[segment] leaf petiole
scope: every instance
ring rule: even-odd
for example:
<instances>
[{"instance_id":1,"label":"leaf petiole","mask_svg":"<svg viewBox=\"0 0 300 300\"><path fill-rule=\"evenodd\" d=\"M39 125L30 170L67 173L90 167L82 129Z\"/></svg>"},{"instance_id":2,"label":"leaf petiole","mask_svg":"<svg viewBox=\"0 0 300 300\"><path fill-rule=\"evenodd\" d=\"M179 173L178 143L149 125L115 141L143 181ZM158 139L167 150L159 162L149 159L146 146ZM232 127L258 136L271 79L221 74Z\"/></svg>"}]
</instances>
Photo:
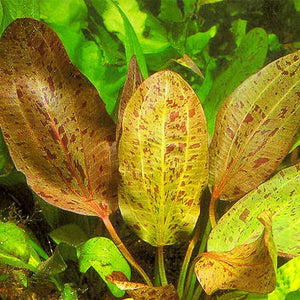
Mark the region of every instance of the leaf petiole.
<instances>
[{"instance_id":1,"label":"leaf petiole","mask_svg":"<svg viewBox=\"0 0 300 300\"><path fill-rule=\"evenodd\" d=\"M163 250L163 246L158 244L157 249L158 264L160 279L162 287L168 284L165 271L164 263Z\"/></svg>"}]
</instances>

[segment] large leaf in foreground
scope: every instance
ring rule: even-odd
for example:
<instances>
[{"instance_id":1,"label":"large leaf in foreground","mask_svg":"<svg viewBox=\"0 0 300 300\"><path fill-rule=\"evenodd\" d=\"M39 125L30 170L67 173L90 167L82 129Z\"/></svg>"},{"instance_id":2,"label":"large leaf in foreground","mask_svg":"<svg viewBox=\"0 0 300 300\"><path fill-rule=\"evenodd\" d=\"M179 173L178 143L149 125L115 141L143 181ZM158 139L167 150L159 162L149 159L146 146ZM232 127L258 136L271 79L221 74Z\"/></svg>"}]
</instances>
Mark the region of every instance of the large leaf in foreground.
<instances>
[{"instance_id":1,"label":"large leaf in foreground","mask_svg":"<svg viewBox=\"0 0 300 300\"><path fill-rule=\"evenodd\" d=\"M10 153L17 168L26 174L29 186L41 197L50 203L63 209L83 214L92 215L107 214L116 208L114 191L111 187L113 183L116 169L116 156L112 142L114 138L114 125L107 112L96 90L87 79L83 77L71 63L60 40L51 28L41 22L31 19L18 19L7 28L2 37L0 44L0 72L1 76L0 105L1 112L0 123L6 141L10 148Z\"/></svg>"},{"instance_id":2,"label":"large leaf in foreground","mask_svg":"<svg viewBox=\"0 0 300 300\"><path fill-rule=\"evenodd\" d=\"M169 285L155 287L151 286L148 286L144 284L132 282L128 281L127 277L121 272L115 271L110 274L111 275L106 276L106 280L117 286L120 290L126 290L131 297L136 300L143 300L147 299L156 300L178 300L179 298L176 290L172 284L167 284Z\"/></svg>"},{"instance_id":3,"label":"large leaf in foreground","mask_svg":"<svg viewBox=\"0 0 300 300\"><path fill-rule=\"evenodd\" d=\"M125 221L130 224L141 238L153 245L166 245L175 243L178 239L190 233L193 229L199 214L199 197L207 182L208 166L207 135L205 117L199 100L189 85L176 73L169 71L162 71L151 76L141 84L129 102L125 111L122 125L123 131L119 145L119 162L122 179L119 191L120 208Z\"/></svg>"},{"instance_id":4,"label":"large leaf in foreground","mask_svg":"<svg viewBox=\"0 0 300 300\"><path fill-rule=\"evenodd\" d=\"M259 217L265 228L264 233L255 241L249 244L241 245L227 252L209 252L203 253L198 256L199 260L195 263L195 272L200 283L207 294L211 294L218 289L236 289L250 292L266 294L274 290L276 283L276 274L277 256L275 247L272 236L272 228L270 216L264 212Z\"/></svg>"},{"instance_id":5,"label":"large leaf in foreground","mask_svg":"<svg viewBox=\"0 0 300 300\"><path fill-rule=\"evenodd\" d=\"M211 168L210 183L213 187L213 198L219 198L227 200L236 200L266 180L280 163L293 144L294 137L298 131L300 120L300 62L299 51L281 58L268 65L259 72L253 75L241 84L224 102L217 116L215 132L211 146L210 157Z\"/></svg>"},{"instance_id":6,"label":"large leaf in foreground","mask_svg":"<svg viewBox=\"0 0 300 300\"><path fill-rule=\"evenodd\" d=\"M228 251L241 244L255 240L262 230L262 226L256 217L261 211L268 210L272 215L272 222L274 241L277 247L279 254L286 255L300 255L300 236L299 232L300 222L300 163L296 165L282 170L272 178L251 192L241 199L221 218L211 233L208 240L208 251Z\"/></svg>"}]
</instances>

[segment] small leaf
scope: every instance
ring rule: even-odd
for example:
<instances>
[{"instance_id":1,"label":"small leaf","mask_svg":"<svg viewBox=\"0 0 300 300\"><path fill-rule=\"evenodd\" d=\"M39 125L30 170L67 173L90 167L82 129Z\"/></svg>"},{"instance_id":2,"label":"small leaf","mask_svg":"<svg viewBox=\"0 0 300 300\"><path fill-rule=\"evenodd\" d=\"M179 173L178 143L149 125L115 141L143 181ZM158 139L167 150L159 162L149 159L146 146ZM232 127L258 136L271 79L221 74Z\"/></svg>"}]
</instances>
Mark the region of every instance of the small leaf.
<instances>
[{"instance_id":1,"label":"small leaf","mask_svg":"<svg viewBox=\"0 0 300 300\"><path fill-rule=\"evenodd\" d=\"M127 77L122 93L120 100L118 111L117 123L116 132L116 143L118 144L121 136L122 130L122 125L124 112L130 99L131 98L138 87L143 81L143 77L142 75L135 56L133 56L130 61L128 69Z\"/></svg>"},{"instance_id":2,"label":"small leaf","mask_svg":"<svg viewBox=\"0 0 300 300\"><path fill-rule=\"evenodd\" d=\"M1 76L0 105L1 112L0 122L5 140L10 147L10 152L16 167L26 175L30 187L42 198L55 206L78 213L89 215L106 215L116 209L116 187L117 165L116 149L114 144L115 126L106 111L97 91L85 77L71 63L61 42L52 29L43 23L32 19L17 19L5 30L0 43L0 72Z\"/></svg>"},{"instance_id":3,"label":"small leaf","mask_svg":"<svg viewBox=\"0 0 300 300\"><path fill-rule=\"evenodd\" d=\"M67 266L63 258L60 253L59 248L59 246L57 246L52 256L51 256L45 261L41 263L40 264L37 268L35 273L37 277L48 278L50 277L48 276L53 276L62 272L66 270Z\"/></svg>"},{"instance_id":4,"label":"small leaf","mask_svg":"<svg viewBox=\"0 0 300 300\"><path fill-rule=\"evenodd\" d=\"M208 132L212 135L214 131L216 117L219 109L223 102L238 86L240 84L251 75L263 67L268 48L268 37L265 31L261 28L254 28L243 37L228 68L215 79L212 87L203 104L204 109L208 122Z\"/></svg>"},{"instance_id":5,"label":"small leaf","mask_svg":"<svg viewBox=\"0 0 300 300\"><path fill-rule=\"evenodd\" d=\"M183 57L176 59L173 60L177 62L177 63L189 69L201 77L204 78L204 76L200 69L199 68L195 63L188 55L184 54Z\"/></svg>"},{"instance_id":6,"label":"small leaf","mask_svg":"<svg viewBox=\"0 0 300 300\"><path fill-rule=\"evenodd\" d=\"M206 120L199 100L189 85L176 73L169 71L161 71L146 79L139 87L129 102L126 108L122 125L123 131L119 146L119 161L122 180L119 189L119 203L122 214L126 222L131 225L137 234L144 240L153 245L165 245L172 244L191 233L194 227L199 214L199 197L207 182L208 162Z\"/></svg>"},{"instance_id":7,"label":"small leaf","mask_svg":"<svg viewBox=\"0 0 300 300\"><path fill-rule=\"evenodd\" d=\"M270 215L263 213L258 217L265 227L264 232L256 241L249 244L245 244L226 252L209 252L203 253L198 256L198 260L195 265L195 272L198 279L206 293L210 295L215 291L219 289L236 289L249 292L261 293L266 294L274 290L276 283L276 268L277 258L276 249L272 239L271 222Z\"/></svg>"},{"instance_id":8,"label":"small leaf","mask_svg":"<svg viewBox=\"0 0 300 300\"><path fill-rule=\"evenodd\" d=\"M30 243L30 239L27 233L17 226L16 224L8 222L4 223L0 221L0 264L14 266L12 267L25 268L34 271L39 264L40 260L36 252Z\"/></svg>"},{"instance_id":9,"label":"small leaf","mask_svg":"<svg viewBox=\"0 0 300 300\"><path fill-rule=\"evenodd\" d=\"M50 237L54 240L56 244L58 244L62 242L75 247L84 242L87 241L88 238L86 234L78 225L74 224L67 224L56 229L49 233Z\"/></svg>"},{"instance_id":10,"label":"small leaf","mask_svg":"<svg viewBox=\"0 0 300 300\"><path fill-rule=\"evenodd\" d=\"M241 197L267 179L280 163L291 147L295 136L298 131L300 122L300 96L299 89L300 67L299 52L290 54L275 61L265 67L259 72L251 76L238 87L226 100L219 111L216 123L216 129L210 149L210 183L213 187L213 197L228 200L235 200Z\"/></svg>"},{"instance_id":11,"label":"small leaf","mask_svg":"<svg viewBox=\"0 0 300 300\"><path fill-rule=\"evenodd\" d=\"M300 251L299 247L300 243L299 227L300 221L300 163L282 170L272 178L242 198L218 221L217 225L210 234L207 247L209 251L228 251L237 246L255 240L262 230L262 226L256 217L261 211L268 210L272 215L272 222L274 239L278 252L282 255L292 256L299 255Z\"/></svg>"},{"instance_id":12,"label":"small leaf","mask_svg":"<svg viewBox=\"0 0 300 300\"><path fill-rule=\"evenodd\" d=\"M130 267L127 262L117 248L113 242L106 238L100 237L98 238L93 238L89 240L85 243L80 251L79 261L80 265L80 271L84 273L91 267L93 267L105 282L110 290L114 296L118 297L122 297L125 293L114 285L106 280L106 276L110 274L114 271L119 271L125 274L129 279L131 275Z\"/></svg>"},{"instance_id":13,"label":"small leaf","mask_svg":"<svg viewBox=\"0 0 300 300\"><path fill-rule=\"evenodd\" d=\"M150 299L153 300L179 300L179 298L176 290L172 284L169 284L165 286L154 287L139 283L130 282L125 275L121 272L115 272L106 276L106 280L116 285L119 289L128 291L127 292L133 299L138 300Z\"/></svg>"}]
</instances>

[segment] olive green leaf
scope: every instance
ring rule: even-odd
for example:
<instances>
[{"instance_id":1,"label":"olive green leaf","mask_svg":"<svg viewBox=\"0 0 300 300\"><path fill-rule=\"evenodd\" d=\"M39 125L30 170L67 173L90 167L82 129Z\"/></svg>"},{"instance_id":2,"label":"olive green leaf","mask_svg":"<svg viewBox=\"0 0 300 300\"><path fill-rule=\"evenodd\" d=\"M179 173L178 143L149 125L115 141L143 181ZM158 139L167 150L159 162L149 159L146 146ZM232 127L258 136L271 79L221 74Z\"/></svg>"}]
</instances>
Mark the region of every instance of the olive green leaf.
<instances>
[{"instance_id":1,"label":"olive green leaf","mask_svg":"<svg viewBox=\"0 0 300 300\"><path fill-rule=\"evenodd\" d=\"M10 153L17 168L26 175L29 186L43 199L60 208L87 215L107 215L117 207L116 196L117 156L114 142L115 136L115 127L113 121L107 113L97 91L85 77L71 63L59 38L52 29L42 22L33 19L25 18L14 21L4 32L0 44L0 72L1 76L0 105L1 112L0 123L6 143L10 146Z\"/></svg>"},{"instance_id":2,"label":"olive green leaf","mask_svg":"<svg viewBox=\"0 0 300 300\"><path fill-rule=\"evenodd\" d=\"M126 277L130 279L131 273L130 268L127 262L113 242L106 238L100 237L98 238L93 238L87 241L80 250L79 261L80 267L80 271L84 273L92 266L96 271L106 283L113 295L117 297L122 297L125 292L120 290L117 286L109 282L105 277L115 271L119 271L125 274Z\"/></svg>"},{"instance_id":3,"label":"olive green leaf","mask_svg":"<svg viewBox=\"0 0 300 300\"><path fill-rule=\"evenodd\" d=\"M149 299L156 300L179 300L179 298L176 290L172 284L169 284L165 286L157 286L159 287L148 286L144 284L139 283L129 282L127 278L122 272L115 271L110 274L106 276L106 280L117 286L120 290L126 290L129 295L134 299L137 300Z\"/></svg>"},{"instance_id":4,"label":"olive green leaf","mask_svg":"<svg viewBox=\"0 0 300 300\"><path fill-rule=\"evenodd\" d=\"M213 134L216 117L219 109L223 102L237 86L252 74L258 71L262 67L263 67L268 48L268 38L266 32L261 28L255 28L248 32L242 39L228 68L217 77L214 81L212 87L203 104L204 109L208 122L208 130L210 134Z\"/></svg>"},{"instance_id":5,"label":"olive green leaf","mask_svg":"<svg viewBox=\"0 0 300 300\"><path fill-rule=\"evenodd\" d=\"M215 291L219 289L236 289L249 292L260 293L266 294L274 290L276 283L276 271L277 257L276 248L272 236L272 228L270 215L265 212L260 214L259 219L263 224L265 229L262 235L255 241L251 243L238 246L230 251L222 252L206 252L199 255L198 260L195 265L195 272L198 279L206 293L210 295Z\"/></svg>"},{"instance_id":6,"label":"olive green leaf","mask_svg":"<svg viewBox=\"0 0 300 300\"><path fill-rule=\"evenodd\" d=\"M119 144L119 167L122 178L119 190L119 203L122 215L126 221L142 239L153 245L169 245L190 234L194 227L199 214L199 198L203 189L207 185L208 159L206 121L199 99L189 85L176 73L169 71L161 71L151 76L140 85L128 104L124 113L122 128L123 132Z\"/></svg>"},{"instance_id":7,"label":"olive green leaf","mask_svg":"<svg viewBox=\"0 0 300 300\"><path fill-rule=\"evenodd\" d=\"M262 226L255 217L262 211L267 210L272 214L272 221L274 240L279 254L284 255L292 256L300 254L300 236L299 232L300 220L300 163L282 170L272 178L242 198L218 221L217 225L212 231L208 240L208 251L228 251L237 246L256 239L258 234L262 231Z\"/></svg>"},{"instance_id":8,"label":"olive green leaf","mask_svg":"<svg viewBox=\"0 0 300 300\"><path fill-rule=\"evenodd\" d=\"M214 136L210 149L210 184L213 188L213 198L220 198L226 200L235 200L241 197L256 187L271 175L291 148L295 136L298 131L300 122L300 61L299 57L300 51L278 59L244 81L224 102L218 114Z\"/></svg>"}]
</instances>

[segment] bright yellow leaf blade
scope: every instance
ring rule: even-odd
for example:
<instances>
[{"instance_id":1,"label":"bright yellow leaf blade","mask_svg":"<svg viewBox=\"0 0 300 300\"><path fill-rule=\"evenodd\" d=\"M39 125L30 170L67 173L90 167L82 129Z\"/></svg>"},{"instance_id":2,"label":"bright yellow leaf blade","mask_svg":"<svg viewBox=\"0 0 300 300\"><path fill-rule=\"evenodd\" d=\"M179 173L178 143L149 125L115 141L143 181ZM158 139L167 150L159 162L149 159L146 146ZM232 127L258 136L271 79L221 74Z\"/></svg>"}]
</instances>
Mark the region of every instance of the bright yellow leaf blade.
<instances>
[{"instance_id":1,"label":"bright yellow leaf blade","mask_svg":"<svg viewBox=\"0 0 300 300\"><path fill-rule=\"evenodd\" d=\"M144 240L153 245L167 245L172 244L192 232L199 214L199 197L207 183L208 171L208 157L206 120L199 100L190 86L176 73L169 71L161 71L146 79L139 87L129 102L124 113L123 124L123 131L119 146L119 167L122 178L119 190L119 203L122 214L126 222L131 225L138 235Z\"/></svg>"},{"instance_id":2,"label":"bright yellow leaf blade","mask_svg":"<svg viewBox=\"0 0 300 300\"><path fill-rule=\"evenodd\" d=\"M206 293L210 295L218 289L236 289L248 292L267 294L274 290L276 283L276 261L277 257L276 248L272 236L271 217L265 211L259 215L259 219L263 224L265 228L263 233L256 241L249 244L237 246L230 251L224 252L209 252L203 253L198 256L199 260L195 263L195 272L198 279Z\"/></svg>"}]
</instances>

